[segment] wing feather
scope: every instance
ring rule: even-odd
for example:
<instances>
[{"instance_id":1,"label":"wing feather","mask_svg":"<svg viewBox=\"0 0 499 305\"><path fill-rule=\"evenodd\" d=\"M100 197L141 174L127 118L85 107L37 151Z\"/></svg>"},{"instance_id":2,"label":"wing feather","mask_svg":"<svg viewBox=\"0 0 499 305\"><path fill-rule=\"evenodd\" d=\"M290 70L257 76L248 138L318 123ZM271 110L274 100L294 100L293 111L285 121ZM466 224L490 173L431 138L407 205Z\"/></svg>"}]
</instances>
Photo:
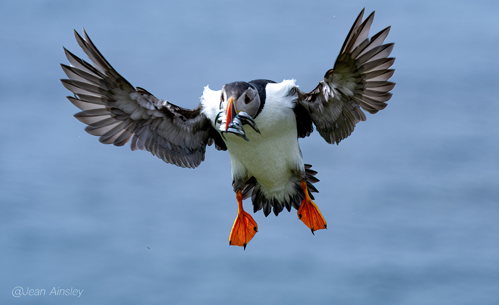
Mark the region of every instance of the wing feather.
<instances>
[{"instance_id":1,"label":"wing feather","mask_svg":"<svg viewBox=\"0 0 499 305\"><path fill-rule=\"evenodd\" d=\"M210 122L201 111L201 103L197 108L192 110L179 107L168 102L157 98L146 90L139 87L135 88L114 69L95 46L84 30L82 38L75 30L76 40L93 64L91 64L81 59L66 49L63 49L71 66L60 64L68 79L60 80L65 88L73 93L74 97L68 96L69 101L82 111L74 115L78 120L88 125L84 130L88 133L98 137L101 143L122 146L131 140L131 150L147 150L164 161L183 167L196 168L204 159L206 146L216 142L216 148L225 151L226 147L218 132L213 129Z\"/></svg>"},{"instance_id":2,"label":"wing feather","mask_svg":"<svg viewBox=\"0 0 499 305\"><path fill-rule=\"evenodd\" d=\"M308 110L311 118L321 136L329 143L338 143L350 135L358 122L365 121L366 117L362 109L370 113L375 113L385 108L392 95L390 92L396 84L388 81L394 75L394 70L389 68L395 63L395 58L387 57L392 53L394 43L382 44L390 31L390 26L384 29L369 39L369 31L374 18L374 11L363 22L364 8L352 26L337 58L333 68L326 72L324 80L319 83L315 89L308 93L304 93L296 88L298 103Z\"/></svg>"}]
</instances>

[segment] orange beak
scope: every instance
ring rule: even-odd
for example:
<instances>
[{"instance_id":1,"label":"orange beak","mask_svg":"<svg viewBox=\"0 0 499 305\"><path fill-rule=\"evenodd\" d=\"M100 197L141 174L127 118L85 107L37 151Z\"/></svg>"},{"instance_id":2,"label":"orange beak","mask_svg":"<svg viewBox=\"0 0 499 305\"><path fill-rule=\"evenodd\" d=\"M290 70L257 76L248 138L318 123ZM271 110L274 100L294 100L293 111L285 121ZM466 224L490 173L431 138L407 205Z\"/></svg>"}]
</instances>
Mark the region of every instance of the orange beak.
<instances>
[{"instance_id":1,"label":"orange beak","mask_svg":"<svg viewBox=\"0 0 499 305\"><path fill-rule=\"evenodd\" d=\"M228 101L227 113L226 114L226 132L228 128L230 123L231 123L235 116L236 116L237 112L236 113L234 102L235 104L235 100L232 96Z\"/></svg>"}]
</instances>

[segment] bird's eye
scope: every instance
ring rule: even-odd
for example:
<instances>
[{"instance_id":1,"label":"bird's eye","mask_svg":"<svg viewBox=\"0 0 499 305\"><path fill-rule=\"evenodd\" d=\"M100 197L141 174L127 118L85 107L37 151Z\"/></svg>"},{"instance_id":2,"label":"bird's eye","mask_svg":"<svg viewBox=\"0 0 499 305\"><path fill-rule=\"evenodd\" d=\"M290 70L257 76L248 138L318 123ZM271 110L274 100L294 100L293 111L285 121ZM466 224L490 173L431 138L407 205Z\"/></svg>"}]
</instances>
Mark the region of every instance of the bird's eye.
<instances>
[{"instance_id":1,"label":"bird's eye","mask_svg":"<svg viewBox=\"0 0 499 305\"><path fill-rule=\"evenodd\" d=\"M250 97L246 95L245 98L245 102L244 100L245 104L247 104L252 100L249 98Z\"/></svg>"}]
</instances>

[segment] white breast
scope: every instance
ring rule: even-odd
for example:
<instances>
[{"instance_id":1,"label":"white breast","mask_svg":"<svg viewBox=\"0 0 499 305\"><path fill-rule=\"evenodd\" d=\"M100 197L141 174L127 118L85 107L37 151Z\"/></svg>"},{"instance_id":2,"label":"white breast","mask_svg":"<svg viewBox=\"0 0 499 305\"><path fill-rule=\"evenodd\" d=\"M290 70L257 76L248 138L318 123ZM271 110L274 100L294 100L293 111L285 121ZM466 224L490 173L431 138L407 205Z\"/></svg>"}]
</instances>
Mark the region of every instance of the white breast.
<instances>
[{"instance_id":1,"label":"white breast","mask_svg":"<svg viewBox=\"0 0 499 305\"><path fill-rule=\"evenodd\" d=\"M233 134L225 133L226 143L231 160L232 178L248 178L252 176L256 178L267 198L275 198L279 200L284 200L288 194L293 193L294 184L290 180L293 171L304 171L304 166L298 142L296 122L294 111L294 98L287 95L290 89L296 85L294 79L275 84L268 84L266 91L267 96L263 110L255 120L261 134L256 133L251 127L245 126L246 136L251 140L248 142ZM220 92L212 91L206 87L202 99L205 114L211 119L214 126L214 119L219 110ZM212 100L216 95L216 103Z\"/></svg>"}]
</instances>

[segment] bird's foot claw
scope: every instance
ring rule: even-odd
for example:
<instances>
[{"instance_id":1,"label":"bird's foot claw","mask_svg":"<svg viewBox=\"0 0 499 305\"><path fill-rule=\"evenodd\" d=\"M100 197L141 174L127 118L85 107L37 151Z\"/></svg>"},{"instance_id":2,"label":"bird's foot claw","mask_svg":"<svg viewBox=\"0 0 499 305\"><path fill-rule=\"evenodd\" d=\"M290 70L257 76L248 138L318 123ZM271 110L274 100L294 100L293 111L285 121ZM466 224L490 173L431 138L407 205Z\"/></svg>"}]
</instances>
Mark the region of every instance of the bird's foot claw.
<instances>
[{"instance_id":1,"label":"bird's foot claw","mask_svg":"<svg viewBox=\"0 0 499 305\"><path fill-rule=\"evenodd\" d=\"M245 249L250 240L252 239L258 230L257 224L250 214L244 211L239 211L234 223L230 234L229 241L229 245L237 246L241 246Z\"/></svg>"},{"instance_id":2,"label":"bird's foot claw","mask_svg":"<svg viewBox=\"0 0 499 305\"><path fill-rule=\"evenodd\" d=\"M303 199L297 213L299 218L306 226L310 228L313 235L316 230L327 229L327 224L319 209L315 203L311 200L306 186L306 182L302 181L301 185L304 190L305 194L305 199Z\"/></svg>"}]
</instances>

